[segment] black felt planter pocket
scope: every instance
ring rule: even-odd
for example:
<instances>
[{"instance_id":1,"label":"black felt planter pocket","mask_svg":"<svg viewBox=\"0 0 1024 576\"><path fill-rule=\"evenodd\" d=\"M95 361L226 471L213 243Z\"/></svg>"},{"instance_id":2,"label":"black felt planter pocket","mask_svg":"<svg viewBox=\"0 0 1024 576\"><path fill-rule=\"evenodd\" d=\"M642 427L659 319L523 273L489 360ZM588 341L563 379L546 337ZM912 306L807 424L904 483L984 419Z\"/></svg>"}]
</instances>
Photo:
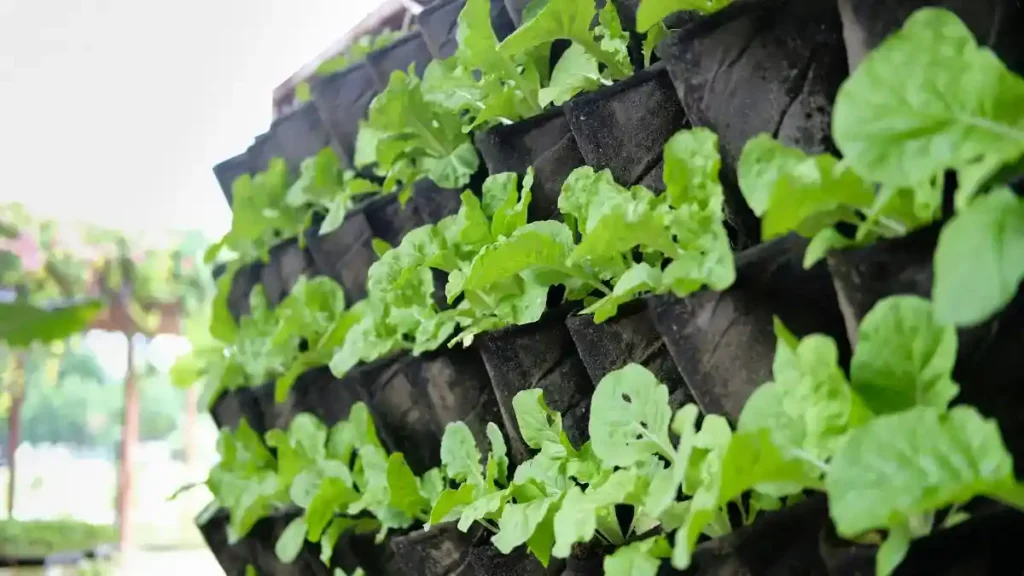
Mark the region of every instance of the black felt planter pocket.
<instances>
[{"instance_id":1,"label":"black felt planter pocket","mask_svg":"<svg viewBox=\"0 0 1024 576\"><path fill-rule=\"evenodd\" d=\"M552 558L547 569L541 565L537 559L526 551L526 547L520 546L507 555L503 554L492 545L488 543L475 545L470 551L469 560L472 571L465 574L484 576L542 576L559 574L563 564L560 560Z\"/></svg>"},{"instance_id":2,"label":"black felt planter pocket","mask_svg":"<svg viewBox=\"0 0 1024 576\"><path fill-rule=\"evenodd\" d=\"M240 176L252 173L247 153L243 153L218 163L213 167L213 171L226 200L230 206L233 200L233 183Z\"/></svg>"},{"instance_id":3,"label":"black felt planter pocket","mask_svg":"<svg viewBox=\"0 0 1024 576\"><path fill-rule=\"evenodd\" d=\"M1024 406L1019 391L1020 375L1024 370L1024 357L1018 351L1024 349L1024 330L1019 329L1024 321L1024 289L1019 288L1016 298L1005 308L989 320L977 326L958 331L959 342L954 377L961 387L961 394L956 401L974 405L985 414L998 420L1008 447L1015 454L1017 470L1024 473ZM879 241L867 247L835 251L828 256L828 263L840 301L848 333L852 342L861 320L880 299L897 294L914 294L930 299L933 280L933 256L942 224L936 224L902 238Z\"/></svg>"},{"instance_id":4,"label":"black felt planter pocket","mask_svg":"<svg viewBox=\"0 0 1024 576\"><path fill-rule=\"evenodd\" d=\"M819 576L824 574L824 568L817 552L819 535L823 525L827 523L826 499L820 495L785 509L765 514L749 526L742 527L727 535L700 544L694 552L692 565L684 574L695 576Z\"/></svg>"},{"instance_id":5,"label":"black felt planter pocket","mask_svg":"<svg viewBox=\"0 0 1024 576\"><path fill-rule=\"evenodd\" d=\"M360 209L367 221L374 237L382 239L392 246L398 246L405 234L423 224L423 218L417 213L415 204L410 201L404 207L400 205L396 194L392 193L375 198L362 205Z\"/></svg>"},{"instance_id":6,"label":"black felt planter pocket","mask_svg":"<svg viewBox=\"0 0 1024 576\"><path fill-rule=\"evenodd\" d=\"M698 404L705 413L723 414L735 423L746 400L757 386L772 379L771 371L776 345L772 316L778 316L787 327L800 337L813 333L828 334L836 339L844 366L849 358L849 349L830 276L823 263L805 271L801 261L808 241L796 236L787 236L742 252L736 257L737 279L733 286L723 292L701 291L681 300L671 295L650 298L651 312L670 352Z\"/></svg>"},{"instance_id":7,"label":"black felt planter pocket","mask_svg":"<svg viewBox=\"0 0 1024 576\"><path fill-rule=\"evenodd\" d=\"M878 45L891 33L897 31L914 11L924 6L937 6L946 8L957 14L974 34L980 44L990 47L1013 69L1020 73L1024 68L1024 46L1021 42L1021 32L1024 28L1024 7L1015 0L839 0L838 4L843 23L843 27L850 68L856 67L869 51Z\"/></svg>"},{"instance_id":8,"label":"black felt planter pocket","mask_svg":"<svg viewBox=\"0 0 1024 576\"><path fill-rule=\"evenodd\" d=\"M588 438L589 408L594 386L581 359L565 322L567 310L551 311L536 323L510 327L480 336L479 346L500 407L506 436L509 440L510 458L518 464L529 458L530 454L518 431L512 399L520 391L533 388L542 389L547 406L562 414L564 430L575 446L581 446Z\"/></svg>"},{"instance_id":9,"label":"black felt planter pocket","mask_svg":"<svg viewBox=\"0 0 1024 576\"><path fill-rule=\"evenodd\" d=\"M312 103L306 103L293 111L274 120L265 138L251 148L249 157L250 169L254 172L266 170L271 160L275 158L283 159L291 171L296 175L302 161L314 155L332 143L331 136L316 109Z\"/></svg>"},{"instance_id":10,"label":"black felt planter pocket","mask_svg":"<svg viewBox=\"0 0 1024 576\"><path fill-rule=\"evenodd\" d=\"M403 355L386 359L358 369L350 373L373 413L381 439L391 451L402 452L413 471L420 473L440 464L440 445L445 426L450 422L465 421L481 446L486 444L486 427L488 422L500 423L500 415L488 374L476 349L444 349L418 357Z\"/></svg>"},{"instance_id":11,"label":"black felt planter pocket","mask_svg":"<svg viewBox=\"0 0 1024 576\"><path fill-rule=\"evenodd\" d=\"M662 42L659 49L690 122L695 126L709 127L719 135L723 161L722 178L726 188L727 212L731 215L744 215L733 223L743 235L741 246L757 240L759 226L740 195L735 180L736 163L745 143L759 132L771 133L782 142L810 153L831 150L830 121L832 103L839 85L847 75L846 57L838 11L834 2L814 0L739 0L718 13L696 20Z\"/></svg>"},{"instance_id":12,"label":"black felt planter pocket","mask_svg":"<svg viewBox=\"0 0 1024 576\"><path fill-rule=\"evenodd\" d=\"M458 531L453 523L434 526L429 530L416 530L408 534L391 538L388 543L390 550L390 559L387 573L396 576L432 576L469 575L478 573L464 570L469 560L472 541L471 536Z\"/></svg>"},{"instance_id":13,"label":"black felt planter pocket","mask_svg":"<svg viewBox=\"0 0 1024 576\"><path fill-rule=\"evenodd\" d=\"M647 309L648 300L637 300L619 308L617 316L599 324L594 323L592 315L572 315L567 320L567 326L580 356L593 382L598 383L605 375L630 363L639 363L652 372L669 389L671 406L676 409L693 399L666 346L664 341Z\"/></svg>"},{"instance_id":14,"label":"black felt planter pocket","mask_svg":"<svg viewBox=\"0 0 1024 576\"><path fill-rule=\"evenodd\" d=\"M303 546L295 560L290 563L283 562L276 556L275 545L289 523L302 513L297 508L276 513L257 522L245 539L250 551L250 562L260 576L330 576L330 571L319 558L320 545L304 541Z\"/></svg>"},{"instance_id":15,"label":"black felt planter pocket","mask_svg":"<svg viewBox=\"0 0 1024 576\"><path fill-rule=\"evenodd\" d=\"M514 172L523 176L529 167L534 167L535 176L529 213L530 221L550 219L557 212L557 202L563 182L575 168L586 164L562 108L558 106L536 116L508 126L498 126L476 134L475 142L490 174Z\"/></svg>"},{"instance_id":16,"label":"black felt planter pocket","mask_svg":"<svg viewBox=\"0 0 1024 576\"><path fill-rule=\"evenodd\" d=\"M246 568L249 564L249 558L247 542L245 538L234 544L228 543L228 530L229 516L226 509L217 509L214 513L210 514L205 511L196 519L196 523L208 547L227 576L246 576Z\"/></svg>"},{"instance_id":17,"label":"black felt planter pocket","mask_svg":"<svg viewBox=\"0 0 1024 576\"><path fill-rule=\"evenodd\" d=\"M353 166L356 139L360 120L364 118L369 105L378 92L372 71L366 63L362 62L336 73L313 79L311 88L314 106L334 141L343 160L348 166Z\"/></svg>"},{"instance_id":18,"label":"black felt planter pocket","mask_svg":"<svg viewBox=\"0 0 1024 576\"><path fill-rule=\"evenodd\" d=\"M354 211L348 214L340 227L324 235L319 235L319 226L315 225L306 232L306 244L316 272L332 279L342 286L347 302L353 303L365 297L368 268L377 260L372 245L373 234L363 211Z\"/></svg>"},{"instance_id":19,"label":"black felt planter pocket","mask_svg":"<svg viewBox=\"0 0 1024 576\"><path fill-rule=\"evenodd\" d=\"M639 183L643 177L654 169L662 158L664 146L671 136L687 126L686 117L667 71L660 64L607 88L576 97L565 104L565 112L580 151L587 164L598 170L609 168L618 183L629 186Z\"/></svg>"},{"instance_id":20,"label":"black felt planter pocket","mask_svg":"<svg viewBox=\"0 0 1024 576\"><path fill-rule=\"evenodd\" d=\"M289 239L271 249L269 262L262 267L260 279L268 304L273 307L280 303L290 292L298 280L300 276L313 274L314 269L311 259L306 249L299 246L298 239Z\"/></svg>"},{"instance_id":21,"label":"black felt planter pocket","mask_svg":"<svg viewBox=\"0 0 1024 576\"><path fill-rule=\"evenodd\" d=\"M383 48L374 51L367 55L366 60L373 74L379 90L384 90L387 86L392 72L397 71L408 72L410 65L415 65L415 75L421 78L427 65L432 59L432 55L422 34L417 30L408 33L391 44Z\"/></svg>"},{"instance_id":22,"label":"black felt planter pocket","mask_svg":"<svg viewBox=\"0 0 1024 576\"><path fill-rule=\"evenodd\" d=\"M1024 574L1024 558L1020 553L1020 544L1024 539L1024 514L1016 510L1001 509L997 511L980 514L954 527L938 531L927 537L913 541L908 554L894 573L895 576L966 576L1012 574ZM878 547L842 541L829 526L821 532L820 552L829 576L866 576L875 574L875 566Z\"/></svg>"},{"instance_id":23,"label":"black felt planter pocket","mask_svg":"<svg viewBox=\"0 0 1024 576\"><path fill-rule=\"evenodd\" d=\"M250 426L261 435L265 431L263 407L253 389L249 387L244 387L236 389L224 391L215 401L210 409L211 415L218 429L229 428L233 429L237 427L241 420L245 419Z\"/></svg>"},{"instance_id":24,"label":"black felt planter pocket","mask_svg":"<svg viewBox=\"0 0 1024 576\"><path fill-rule=\"evenodd\" d=\"M252 290L261 280L263 264L259 262L254 262L240 268L231 280L231 284L227 299L228 310L236 322L243 316L250 315L250 295Z\"/></svg>"},{"instance_id":25,"label":"black felt planter pocket","mask_svg":"<svg viewBox=\"0 0 1024 576\"><path fill-rule=\"evenodd\" d=\"M465 0L439 0L426 8L419 15L417 21L428 48L436 59L445 59L453 55L458 47L457 35L458 23L458 17L465 5ZM491 0L491 21L492 27L499 41L505 39L516 27L508 12L503 0Z\"/></svg>"},{"instance_id":26,"label":"black felt planter pocket","mask_svg":"<svg viewBox=\"0 0 1024 576\"><path fill-rule=\"evenodd\" d=\"M461 206L461 190L447 189L437 186L432 180L425 178L414 183L414 192L407 208L411 208L424 224L437 222L447 216L457 213ZM481 182L469 183L467 187L478 191L482 183L482 178L473 178Z\"/></svg>"},{"instance_id":27,"label":"black felt planter pocket","mask_svg":"<svg viewBox=\"0 0 1024 576\"><path fill-rule=\"evenodd\" d=\"M309 413L315 416L328 427L348 418L352 406L356 403L366 400L358 383L358 376L354 372L341 379L335 377L326 365L307 371L297 378L285 402L275 402L272 383L259 388L260 392L258 398L262 407L266 429L287 429L291 422L298 414Z\"/></svg>"}]
</instances>

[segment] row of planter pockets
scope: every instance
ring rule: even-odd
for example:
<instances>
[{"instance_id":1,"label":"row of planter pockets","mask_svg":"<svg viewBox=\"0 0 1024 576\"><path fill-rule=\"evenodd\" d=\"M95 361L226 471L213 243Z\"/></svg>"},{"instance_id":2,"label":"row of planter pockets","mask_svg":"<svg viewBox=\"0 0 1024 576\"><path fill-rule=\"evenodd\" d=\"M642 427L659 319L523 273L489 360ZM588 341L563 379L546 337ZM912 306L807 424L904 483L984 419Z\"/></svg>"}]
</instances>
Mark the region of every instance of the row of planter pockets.
<instances>
[{"instance_id":1,"label":"row of planter pockets","mask_svg":"<svg viewBox=\"0 0 1024 576\"><path fill-rule=\"evenodd\" d=\"M719 135L723 164L721 172L726 193L726 214L734 246L741 249L754 245L759 237L759 224L741 196L733 174L743 145L753 136L767 131L784 143L810 153L835 152L830 139L831 103L847 71L847 55L863 57L862 43L875 44L902 21L895 13L881 19L858 13L841 15L835 4L803 0L741 1L710 17L681 22L681 28L658 48L665 61L607 88L579 96L528 120L479 132L474 140L485 164L469 187L477 190L487 173L513 172L523 175L531 166L536 174L530 220L557 218L557 199L567 175L582 165L609 170L621 185L641 184L655 190L662 189L662 147L676 131L692 126L709 127ZM417 183L411 206L403 213L392 195L373 200L351 214L340 229L323 237L307 232L308 251L303 252L293 239L275 250L269 267L255 265L239 275L231 307L236 317L246 312L248 292L257 280L262 281L271 305L284 296L299 274L324 274L340 282L350 302L365 296L366 271L375 258L370 243L373 236L395 245L411 228L436 221L458 209L458 191L442 190L426 179ZM322 106L307 106L277 121L265 138L277 143L259 154L255 170L276 156L285 158L294 171L303 159L340 140ZM455 22L464 0L434 3L420 16L422 28L361 64L322 80L347 78L378 63L397 65L420 53L410 38L423 38L432 51L444 55L453 50ZM1024 63L1024 48L1006 46L1006 30L1024 11L988 10L990 19L974 18L976 28L989 29L1002 58L1012 66ZM365 108L346 103L336 107L352 125L350 143ZM503 6L495 0L492 18L498 31L510 30ZM236 173L219 169L232 159L215 168L226 194ZM843 25L852 23L861 44L844 43ZM385 67L370 76L386 79ZM375 87L365 99L366 106L380 87ZM619 6L620 12L629 13L629 6ZM451 27L441 35L444 21Z\"/></svg>"},{"instance_id":2,"label":"row of planter pockets","mask_svg":"<svg viewBox=\"0 0 1024 576\"><path fill-rule=\"evenodd\" d=\"M298 512L290 510L259 521L249 536L230 546L225 539L227 516L217 515L200 527L227 576L244 576L249 565L260 575L289 576L330 576L333 569L353 570L358 565L370 576L593 576L603 575L601 564L606 549L582 549L566 561L554 560L546 569L521 549L504 556L486 542L483 531L458 532L452 524L390 538L380 546L373 543L373 536L347 536L339 540L329 567L319 560L317 547L308 543L294 563L286 564L276 558L272 545ZM824 502L818 497L766 517L727 536L702 544L695 552L693 566L684 574L706 576L733 576L739 574L759 576L850 576L874 573L876 547L840 542L827 524ZM981 513L973 520L914 543L898 574L937 576L972 576L986 574L1016 574L1024 570L1024 564L1015 547L1024 533L1024 523L1017 512L995 509ZM681 574L665 564L659 575Z\"/></svg>"},{"instance_id":3,"label":"row of planter pockets","mask_svg":"<svg viewBox=\"0 0 1024 576\"><path fill-rule=\"evenodd\" d=\"M734 424L744 403L757 385L770 380L775 347L773 317L777 316L797 334L826 333L838 341L845 366L851 351L847 334L855 332L857 323L877 300L889 294L928 291L936 230L929 229L902 240L839 254L807 271L801 261L806 241L793 235L742 251L737 258L737 283L722 293L703 291L684 299L668 296L647 297L622 308L616 317L599 325L566 309L549 311L538 323L504 329L480 336L471 348L442 349L419 357L396 355L358 368L338 380L323 366L300 377L285 403L274 404L272 383L225 393L211 410L218 426L234 427L244 417L257 432L286 427L296 415L307 411L329 425L345 419L354 402L365 402L373 414L381 440L390 451L401 451L417 473L439 464L440 442L446 423L463 420L483 445L487 421L499 424L509 441L510 460L517 464L529 456L515 424L511 402L516 393L527 388L541 388L550 407L562 413L565 431L576 446L586 441L590 399L596 383L607 373L634 361L645 366L670 388L673 408L693 400L706 413L725 414ZM1017 328L1024 319L1024 298L1020 298L987 325L962 332L955 379L962 384L964 400L998 419L1011 450L1024 462L1022 406L1016 391L1024 359L1011 352L1024 346L1024 334ZM787 548L773 542L757 561L772 553L786 558Z\"/></svg>"}]
</instances>

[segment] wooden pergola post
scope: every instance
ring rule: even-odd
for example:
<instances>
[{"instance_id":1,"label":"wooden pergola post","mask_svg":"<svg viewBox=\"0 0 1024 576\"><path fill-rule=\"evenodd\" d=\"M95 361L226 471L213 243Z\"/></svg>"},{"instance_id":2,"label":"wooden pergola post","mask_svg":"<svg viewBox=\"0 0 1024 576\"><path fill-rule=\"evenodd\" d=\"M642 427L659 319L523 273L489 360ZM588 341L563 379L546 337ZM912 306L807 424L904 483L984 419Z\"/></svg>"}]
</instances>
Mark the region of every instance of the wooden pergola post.
<instances>
[{"instance_id":1,"label":"wooden pergola post","mask_svg":"<svg viewBox=\"0 0 1024 576\"><path fill-rule=\"evenodd\" d=\"M134 336L135 332L123 332L127 338L127 366L124 390L124 410L118 474L117 512L119 543L120 551L128 550L133 543L132 532L132 504L133 500L135 452L139 434L139 391L135 371Z\"/></svg>"}]
</instances>

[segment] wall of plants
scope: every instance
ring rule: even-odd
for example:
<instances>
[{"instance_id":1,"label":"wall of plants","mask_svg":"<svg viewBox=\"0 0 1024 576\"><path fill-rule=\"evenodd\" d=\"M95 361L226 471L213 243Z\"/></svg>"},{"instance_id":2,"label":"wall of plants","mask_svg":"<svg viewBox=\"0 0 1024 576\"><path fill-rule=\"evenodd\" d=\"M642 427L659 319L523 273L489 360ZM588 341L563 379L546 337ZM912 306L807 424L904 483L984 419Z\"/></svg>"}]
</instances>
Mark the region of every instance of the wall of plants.
<instances>
[{"instance_id":1,"label":"wall of plants","mask_svg":"<svg viewBox=\"0 0 1024 576\"><path fill-rule=\"evenodd\" d=\"M362 43L373 49L309 79L309 95L244 152L214 167L233 212L232 229L205 257L221 263L209 325L176 369L181 381L205 384L223 456L206 481L216 500L197 521L227 574L564 574L996 574L1024 570L1014 546L1024 535L1024 406L1021 402L1024 335L1024 47L1013 39L1024 26L1024 8L1004 0L951 9L908 1L692 0L438 0L422 11L413 30Z\"/></svg>"}]
</instances>

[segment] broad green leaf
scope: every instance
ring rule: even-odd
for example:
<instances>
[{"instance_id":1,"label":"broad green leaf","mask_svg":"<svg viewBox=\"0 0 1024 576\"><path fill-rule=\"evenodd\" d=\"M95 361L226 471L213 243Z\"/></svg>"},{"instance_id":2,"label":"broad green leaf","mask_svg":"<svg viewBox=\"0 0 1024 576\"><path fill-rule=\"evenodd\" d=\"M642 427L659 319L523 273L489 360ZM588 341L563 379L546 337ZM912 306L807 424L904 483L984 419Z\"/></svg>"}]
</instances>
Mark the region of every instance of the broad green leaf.
<instances>
[{"instance_id":1,"label":"broad green leaf","mask_svg":"<svg viewBox=\"0 0 1024 576\"><path fill-rule=\"evenodd\" d=\"M708 210L720 220L724 218L722 211L724 202L724 193L719 178L721 163L718 136L707 128L700 127L677 132L666 144L664 150L664 170L663 179L666 186L666 193L674 207L693 206L701 210Z\"/></svg>"},{"instance_id":2,"label":"broad green leaf","mask_svg":"<svg viewBox=\"0 0 1024 576\"><path fill-rule=\"evenodd\" d=\"M450 423L446 426L441 445L441 462L448 477L460 482L469 482L475 485L482 485L483 479L481 461L481 455L471 431L467 425L461 421Z\"/></svg>"},{"instance_id":3,"label":"broad green leaf","mask_svg":"<svg viewBox=\"0 0 1024 576\"><path fill-rule=\"evenodd\" d=\"M473 486L469 484L463 484L458 490L446 489L442 492L434 504L430 514L429 522L425 526L427 530L434 525L455 520L459 518L466 507L474 501L474 494L475 490Z\"/></svg>"},{"instance_id":4,"label":"broad green leaf","mask_svg":"<svg viewBox=\"0 0 1024 576\"><path fill-rule=\"evenodd\" d=\"M605 376L597 386L592 399L589 429L593 451L608 466L628 467L654 454L659 454L671 459L674 453L668 434L671 413L668 402L668 388L659 382L651 372L637 364L630 364Z\"/></svg>"},{"instance_id":5,"label":"broad green leaf","mask_svg":"<svg viewBox=\"0 0 1024 576\"><path fill-rule=\"evenodd\" d=\"M387 484L390 497L390 505L414 517L418 515L429 506L429 502L421 495L416 476L409 467L401 453L392 453L389 457L387 464Z\"/></svg>"},{"instance_id":6,"label":"broad green leaf","mask_svg":"<svg viewBox=\"0 0 1024 576\"><path fill-rule=\"evenodd\" d=\"M636 263L617 280L611 294L599 300L582 311L581 314L594 314L594 323L600 323L615 316L620 305L633 300L645 293L658 292L662 285L662 276L660 270L652 267L646 263Z\"/></svg>"},{"instance_id":7,"label":"broad green leaf","mask_svg":"<svg viewBox=\"0 0 1024 576\"><path fill-rule=\"evenodd\" d=\"M769 208L776 184L784 174L790 171L808 157L802 150L786 146L774 139L770 134L760 133L745 143L737 167L737 175L741 191L749 207L759 217L763 217Z\"/></svg>"},{"instance_id":8,"label":"broad green leaf","mask_svg":"<svg viewBox=\"0 0 1024 576\"><path fill-rule=\"evenodd\" d=\"M511 495L506 491L502 490L483 494L465 506L459 519L457 526L460 531L467 532L474 522L484 519L497 519L502 507Z\"/></svg>"},{"instance_id":9,"label":"broad green leaf","mask_svg":"<svg viewBox=\"0 0 1024 576\"><path fill-rule=\"evenodd\" d=\"M566 260L573 247L572 234L565 224L553 221L540 221L528 224L518 229L508 238L486 246L473 261L463 286L465 290L482 289L494 283L514 276L533 268L563 268Z\"/></svg>"},{"instance_id":10,"label":"broad green leaf","mask_svg":"<svg viewBox=\"0 0 1024 576\"><path fill-rule=\"evenodd\" d=\"M631 470L616 470L608 479L596 486L591 485L585 493L577 486L570 487L554 517L555 544L552 553L555 557L566 558L570 555L574 544L590 542L598 529L598 519L600 514L614 513L612 507L617 504L626 503L627 497L635 488L638 480L636 472Z\"/></svg>"},{"instance_id":11,"label":"broad green leaf","mask_svg":"<svg viewBox=\"0 0 1024 576\"><path fill-rule=\"evenodd\" d=\"M92 321L103 308L103 303L91 300L54 306L39 306L22 301L8 302L0 302L0 341L11 347L23 347L35 342L49 342L66 338L87 329Z\"/></svg>"},{"instance_id":12,"label":"broad green leaf","mask_svg":"<svg viewBox=\"0 0 1024 576\"><path fill-rule=\"evenodd\" d=\"M504 485L507 484L507 479L509 463L507 455L507 447L503 436L497 425L492 422L489 422L486 429L486 433L491 447L487 460L486 471L486 481L493 486L500 484Z\"/></svg>"},{"instance_id":13,"label":"broad green leaf","mask_svg":"<svg viewBox=\"0 0 1024 576\"><path fill-rule=\"evenodd\" d=\"M957 335L954 327L940 325L936 319L930 302L920 297L907 295L889 297L878 302L859 324L856 350L850 369L852 387L875 414L898 412L917 406L931 406L944 410L960 390L951 377L957 355Z\"/></svg>"},{"instance_id":14,"label":"broad green leaf","mask_svg":"<svg viewBox=\"0 0 1024 576\"><path fill-rule=\"evenodd\" d=\"M972 326L987 320L1004 307L1015 297L1024 278L1024 200L1008 189L1001 188L975 200L946 224L940 235L934 257L934 273L932 293L936 317L941 323L959 326Z\"/></svg>"},{"instance_id":15,"label":"broad green leaf","mask_svg":"<svg viewBox=\"0 0 1024 576\"><path fill-rule=\"evenodd\" d=\"M523 440L530 448L541 450L546 443L559 444L563 435L561 415L549 408L544 401L543 392L539 389L529 389L518 392L513 399L513 407L518 427Z\"/></svg>"},{"instance_id":16,"label":"broad green leaf","mask_svg":"<svg viewBox=\"0 0 1024 576\"><path fill-rule=\"evenodd\" d=\"M579 93L591 91L601 86L602 81L598 61L581 45L574 43L560 58L553 69L549 85L545 88L541 89L538 96L541 106L546 106L550 104L561 105Z\"/></svg>"},{"instance_id":17,"label":"broad green leaf","mask_svg":"<svg viewBox=\"0 0 1024 576\"><path fill-rule=\"evenodd\" d=\"M319 540L324 531L335 516L346 509L348 505L359 499L359 494L352 488L351 481L336 477L328 477L323 479L317 492L308 505L306 512L309 540L314 542Z\"/></svg>"},{"instance_id":18,"label":"broad green leaf","mask_svg":"<svg viewBox=\"0 0 1024 576\"><path fill-rule=\"evenodd\" d=\"M945 413L931 406L920 406L902 412L879 416L851 433L832 461L825 485L829 498L830 513L840 536L854 537L871 530L887 528L894 523L937 511L954 504L962 504L977 496L996 496L1015 487L1012 458L1004 445L997 423L983 417L973 407L956 407Z\"/></svg>"},{"instance_id":19,"label":"broad green leaf","mask_svg":"<svg viewBox=\"0 0 1024 576\"><path fill-rule=\"evenodd\" d=\"M826 257L830 252L856 245L856 242L844 236L834 228L830 227L819 230L811 239L804 254L803 265L804 269L809 270Z\"/></svg>"},{"instance_id":20,"label":"broad green leaf","mask_svg":"<svg viewBox=\"0 0 1024 576\"><path fill-rule=\"evenodd\" d=\"M508 554L517 547L527 542L532 536L547 515L548 510L553 504L552 500L545 498L523 504L511 503L505 505L499 523L499 532L492 538L492 543L504 554Z\"/></svg>"},{"instance_id":21,"label":"broad green leaf","mask_svg":"<svg viewBox=\"0 0 1024 576\"><path fill-rule=\"evenodd\" d=\"M991 49L979 47L971 31L950 11L939 8L922 8L911 14L902 27L871 52L840 88L833 109L833 137L844 158L860 174L870 180L892 185L913 186L933 178L948 169L964 170L979 162L1011 163L1024 155L1024 111L1019 104L1024 98L1024 80L1008 71Z\"/></svg>"},{"instance_id":22,"label":"broad green leaf","mask_svg":"<svg viewBox=\"0 0 1024 576\"><path fill-rule=\"evenodd\" d=\"M703 13L711 13L721 9L730 4L732 0L641 0L637 13L637 31L644 32L662 22L665 18L676 12L691 11L697 11Z\"/></svg>"},{"instance_id":23,"label":"broad green leaf","mask_svg":"<svg viewBox=\"0 0 1024 576\"><path fill-rule=\"evenodd\" d=\"M647 31L642 44L642 48L644 57L644 68L649 67L656 50L661 41L669 36L670 31L663 23L659 23Z\"/></svg>"},{"instance_id":24,"label":"broad green leaf","mask_svg":"<svg viewBox=\"0 0 1024 576\"><path fill-rule=\"evenodd\" d=\"M664 536L656 536L620 547L613 553L605 557L603 564L604 573L608 575L625 576L656 576L661 564L661 559L671 556L671 548Z\"/></svg>"},{"instance_id":25,"label":"broad green leaf","mask_svg":"<svg viewBox=\"0 0 1024 576\"><path fill-rule=\"evenodd\" d=\"M280 561L284 563L289 564L293 562L301 551L306 539L307 524L304 516L299 516L290 522L281 534L275 545L275 554Z\"/></svg>"}]
</instances>

